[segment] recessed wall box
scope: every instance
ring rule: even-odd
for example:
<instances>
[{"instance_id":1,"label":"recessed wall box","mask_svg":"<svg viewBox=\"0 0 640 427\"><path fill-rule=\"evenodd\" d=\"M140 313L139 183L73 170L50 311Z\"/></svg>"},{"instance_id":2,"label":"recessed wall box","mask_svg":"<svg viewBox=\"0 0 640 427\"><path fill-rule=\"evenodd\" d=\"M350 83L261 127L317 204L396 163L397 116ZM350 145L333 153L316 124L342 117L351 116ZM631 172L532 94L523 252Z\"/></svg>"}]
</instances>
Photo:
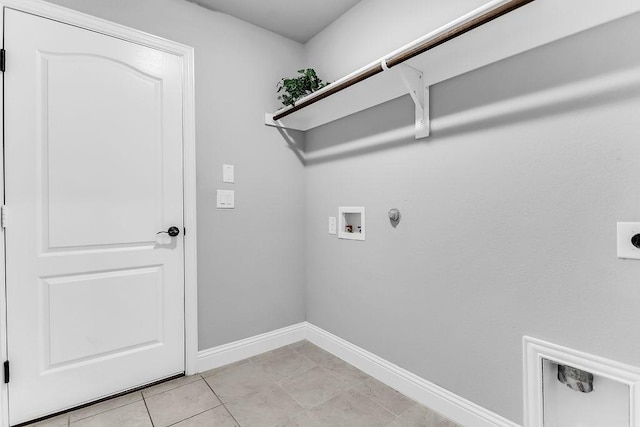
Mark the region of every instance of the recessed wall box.
<instances>
[{"instance_id":1,"label":"recessed wall box","mask_svg":"<svg viewBox=\"0 0 640 427\"><path fill-rule=\"evenodd\" d=\"M365 234L366 230L365 225L365 207L339 207L338 224L338 236L340 239L357 240L365 240Z\"/></svg>"},{"instance_id":2,"label":"recessed wall box","mask_svg":"<svg viewBox=\"0 0 640 427\"><path fill-rule=\"evenodd\" d=\"M523 340L524 364L524 396L525 408L524 425L528 427L557 427L580 426L633 427L638 426L638 414L640 414L640 368L624 364L595 355L525 336Z\"/></svg>"}]
</instances>

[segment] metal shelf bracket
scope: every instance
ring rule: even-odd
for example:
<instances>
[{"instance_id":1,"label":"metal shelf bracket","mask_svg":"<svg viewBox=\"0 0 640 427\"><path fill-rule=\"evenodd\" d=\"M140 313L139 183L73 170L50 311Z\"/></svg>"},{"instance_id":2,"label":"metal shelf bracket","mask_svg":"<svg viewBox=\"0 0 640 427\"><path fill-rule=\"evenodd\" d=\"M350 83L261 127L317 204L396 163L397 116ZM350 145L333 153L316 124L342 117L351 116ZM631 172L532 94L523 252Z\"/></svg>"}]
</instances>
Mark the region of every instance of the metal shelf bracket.
<instances>
[{"instance_id":1,"label":"metal shelf bracket","mask_svg":"<svg viewBox=\"0 0 640 427\"><path fill-rule=\"evenodd\" d=\"M405 86L415 105L415 134L416 139L427 138L430 134L430 122L429 99L429 86L424 85L423 73L420 71L404 64L397 65L399 74ZM386 68L386 63L382 66Z\"/></svg>"}]
</instances>

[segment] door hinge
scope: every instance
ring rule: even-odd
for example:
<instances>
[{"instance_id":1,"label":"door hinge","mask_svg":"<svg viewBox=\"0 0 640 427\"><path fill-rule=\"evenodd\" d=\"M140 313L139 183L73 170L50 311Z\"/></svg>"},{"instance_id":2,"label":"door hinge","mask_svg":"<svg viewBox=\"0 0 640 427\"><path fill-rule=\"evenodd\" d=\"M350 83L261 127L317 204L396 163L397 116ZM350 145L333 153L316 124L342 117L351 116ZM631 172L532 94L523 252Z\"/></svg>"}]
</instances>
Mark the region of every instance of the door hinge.
<instances>
[{"instance_id":1,"label":"door hinge","mask_svg":"<svg viewBox=\"0 0 640 427\"><path fill-rule=\"evenodd\" d=\"M6 66L6 53L5 49L0 49L0 70L1 72L5 72Z\"/></svg>"},{"instance_id":2,"label":"door hinge","mask_svg":"<svg viewBox=\"0 0 640 427\"><path fill-rule=\"evenodd\" d=\"M10 379L9 361L8 360L4 362L4 382L5 384L9 383Z\"/></svg>"},{"instance_id":3,"label":"door hinge","mask_svg":"<svg viewBox=\"0 0 640 427\"><path fill-rule=\"evenodd\" d=\"M8 220L8 210L6 205L1 205L0 208L0 226L2 229L6 229L7 224Z\"/></svg>"}]
</instances>

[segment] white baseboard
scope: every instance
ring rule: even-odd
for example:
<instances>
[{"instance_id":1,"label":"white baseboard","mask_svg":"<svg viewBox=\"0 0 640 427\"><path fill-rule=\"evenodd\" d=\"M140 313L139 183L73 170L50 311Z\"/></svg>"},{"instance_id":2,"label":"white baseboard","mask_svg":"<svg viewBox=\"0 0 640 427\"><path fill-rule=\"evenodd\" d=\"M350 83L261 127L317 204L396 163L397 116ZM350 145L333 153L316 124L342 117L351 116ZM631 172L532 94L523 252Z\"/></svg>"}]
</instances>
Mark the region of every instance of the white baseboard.
<instances>
[{"instance_id":1,"label":"white baseboard","mask_svg":"<svg viewBox=\"0 0 640 427\"><path fill-rule=\"evenodd\" d=\"M440 387L410 372L308 322L303 323L203 351L198 353L198 373L231 363L305 339L340 358L419 403L432 409L452 420L466 427L519 427L519 425L509 420Z\"/></svg>"},{"instance_id":2,"label":"white baseboard","mask_svg":"<svg viewBox=\"0 0 640 427\"><path fill-rule=\"evenodd\" d=\"M300 341L306 339L307 322L303 322L298 324L287 327L234 342L198 352L197 361L197 372L202 372L232 363Z\"/></svg>"},{"instance_id":3,"label":"white baseboard","mask_svg":"<svg viewBox=\"0 0 640 427\"><path fill-rule=\"evenodd\" d=\"M367 351L314 325L307 323L307 340L342 359L385 384L395 389L419 403L436 411L459 424L468 427L519 427L519 425L509 420L442 388L398 366Z\"/></svg>"}]
</instances>

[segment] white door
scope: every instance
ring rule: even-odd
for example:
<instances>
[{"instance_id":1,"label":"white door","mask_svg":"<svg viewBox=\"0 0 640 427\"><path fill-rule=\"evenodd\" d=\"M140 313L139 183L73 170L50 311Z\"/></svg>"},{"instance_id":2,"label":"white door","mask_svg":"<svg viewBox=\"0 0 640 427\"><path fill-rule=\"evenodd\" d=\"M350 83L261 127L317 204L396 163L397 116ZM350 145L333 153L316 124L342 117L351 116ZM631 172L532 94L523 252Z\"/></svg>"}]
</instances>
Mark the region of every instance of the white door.
<instances>
[{"instance_id":1,"label":"white door","mask_svg":"<svg viewBox=\"0 0 640 427\"><path fill-rule=\"evenodd\" d=\"M6 261L8 348L10 366L9 401L10 423L16 424L71 407L184 371L184 306L182 140L182 59L177 56L69 25L6 8L4 42L8 63L4 74L6 190L5 200L11 220L6 229ZM181 234L156 241L156 232L177 226Z\"/></svg>"}]
</instances>

